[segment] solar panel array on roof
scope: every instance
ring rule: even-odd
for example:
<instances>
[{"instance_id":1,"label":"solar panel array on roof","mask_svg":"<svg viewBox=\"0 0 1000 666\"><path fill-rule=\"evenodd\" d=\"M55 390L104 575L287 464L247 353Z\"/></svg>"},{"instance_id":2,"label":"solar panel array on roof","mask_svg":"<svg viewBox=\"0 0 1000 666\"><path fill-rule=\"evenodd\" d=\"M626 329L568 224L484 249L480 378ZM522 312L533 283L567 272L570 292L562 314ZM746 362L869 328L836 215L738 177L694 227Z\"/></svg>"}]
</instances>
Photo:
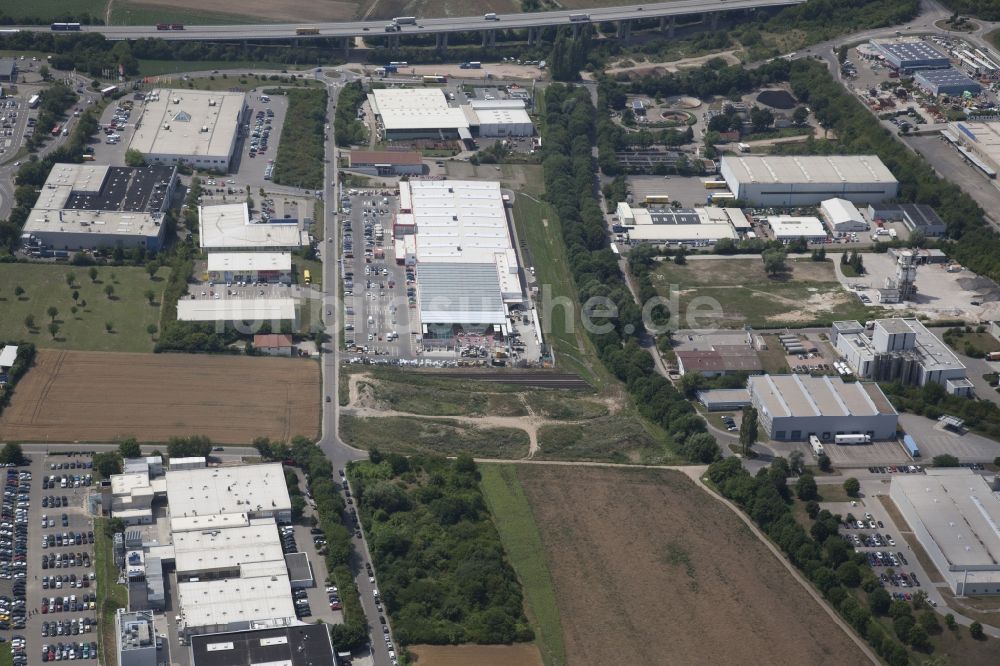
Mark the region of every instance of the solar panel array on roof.
<instances>
[{"instance_id":1,"label":"solar panel array on roof","mask_svg":"<svg viewBox=\"0 0 1000 666\"><path fill-rule=\"evenodd\" d=\"M701 223L701 219L695 210L690 208L684 209L660 208L653 209L651 208L649 212L653 224L665 225L696 225Z\"/></svg>"},{"instance_id":2,"label":"solar panel array on roof","mask_svg":"<svg viewBox=\"0 0 1000 666\"><path fill-rule=\"evenodd\" d=\"M138 212L162 212L164 205L174 166L154 165L140 168L126 167L110 167L99 192L95 193L77 192L71 193L65 204L63 209Z\"/></svg>"}]
</instances>

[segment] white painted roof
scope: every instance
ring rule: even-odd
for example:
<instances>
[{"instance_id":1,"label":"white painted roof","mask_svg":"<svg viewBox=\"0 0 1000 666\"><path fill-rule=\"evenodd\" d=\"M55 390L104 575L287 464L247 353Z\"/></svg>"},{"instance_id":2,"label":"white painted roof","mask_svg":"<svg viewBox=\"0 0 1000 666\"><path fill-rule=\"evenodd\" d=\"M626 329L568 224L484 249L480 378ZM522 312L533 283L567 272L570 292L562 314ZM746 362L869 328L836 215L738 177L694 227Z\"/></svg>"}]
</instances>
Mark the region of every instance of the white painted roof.
<instances>
[{"instance_id":1,"label":"white painted roof","mask_svg":"<svg viewBox=\"0 0 1000 666\"><path fill-rule=\"evenodd\" d=\"M826 235L826 230L821 221L815 217L772 216L767 218L769 224L777 239L795 239L801 237L812 238Z\"/></svg>"},{"instance_id":2,"label":"white painted roof","mask_svg":"<svg viewBox=\"0 0 1000 666\"><path fill-rule=\"evenodd\" d=\"M283 561L283 553L276 524L272 519L269 524L261 524L233 527L186 531L173 534L176 569L179 574L196 575L200 572L228 569L237 569L245 563Z\"/></svg>"},{"instance_id":3,"label":"white painted roof","mask_svg":"<svg viewBox=\"0 0 1000 666\"><path fill-rule=\"evenodd\" d=\"M468 129L469 124L464 112L459 107L450 107L443 91L438 88L385 88L374 90L369 97L373 104L373 109L380 118L383 126L387 130L426 129L446 128L451 129L463 128Z\"/></svg>"},{"instance_id":4,"label":"white painted roof","mask_svg":"<svg viewBox=\"0 0 1000 666\"><path fill-rule=\"evenodd\" d=\"M260 321L295 320L295 298L260 298L240 299L230 298L217 300L208 298L184 299L177 303L177 318L182 321Z\"/></svg>"},{"instance_id":5,"label":"white painted roof","mask_svg":"<svg viewBox=\"0 0 1000 666\"><path fill-rule=\"evenodd\" d=\"M212 272L235 271L278 271L291 272L291 253L287 252L210 252L208 256L207 265L208 270Z\"/></svg>"},{"instance_id":6,"label":"white painted roof","mask_svg":"<svg viewBox=\"0 0 1000 666\"><path fill-rule=\"evenodd\" d=\"M289 248L299 247L304 244L304 233L299 227L298 223L251 223L246 203L234 203L199 207L199 232L201 247L206 250L239 248L249 250Z\"/></svg>"},{"instance_id":7,"label":"white painted roof","mask_svg":"<svg viewBox=\"0 0 1000 666\"><path fill-rule=\"evenodd\" d=\"M0 352L0 368L12 367L17 357L18 347L14 345L5 345Z\"/></svg>"},{"instance_id":8,"label":"white painted roof","mask_svg":"<svg viewBox=\"0 0 1000 666\"><path fill-rule=\"evenodd\" d=\"M290 510L291 504L280 462L256 465L246 465L171 471L166 472L167 497L172 517L233 513L274 512Z\"/></svg>"},{"instance_id":9,"label":"white painted roof","mask_svg":"<svg viewBox=\"0 0 1000 666\"><path fill-rule=\"evenodd\" d=\"M144 105L129 147L151 155L157 154L228 158L235 139L246 94L239 93L182 89L157 89L152 92Z\"/></svg>"},{"instance_id":10,"label":"white painted roof","mask_svg":"<svg viewBox=\"0 0 1000 666\"><path fill-rule=\"evenodd\" d=\"M281 626L294 623L296 619L288 575L268 576L189 582L182 582L177 585L178 599L184 626L191 628L202 627L227 626L236 623L261 622L267 625Z\"/></svg>"},{"instance_id":11,"label":"white painted roof","mask_svg":"<svg viewBox=\"0 0 1000 666\"><path fill-rule=\"evenodd\" d=\"M722 158L725 165L740 182L749 183L814 184L820 183L847 184L864 184L874 182L897 183L896 179L876 155L816 156L761 156L747 155L735 156L727 155Z\"/></svg>"}]
</instances>

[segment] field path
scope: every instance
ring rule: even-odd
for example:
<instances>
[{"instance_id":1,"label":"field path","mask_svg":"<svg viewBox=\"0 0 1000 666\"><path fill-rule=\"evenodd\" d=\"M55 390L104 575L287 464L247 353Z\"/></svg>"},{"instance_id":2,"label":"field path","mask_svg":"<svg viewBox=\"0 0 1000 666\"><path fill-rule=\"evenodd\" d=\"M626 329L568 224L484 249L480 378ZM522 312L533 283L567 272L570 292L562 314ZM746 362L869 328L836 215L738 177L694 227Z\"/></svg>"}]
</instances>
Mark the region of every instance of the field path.
<instances>
[{"instance_id":1,"label":"field path","mask_svg":"<svg viewBox=\"0 0 1000 666\"><path fill-rule=\"evenodd\" d=\"M529 450L525 459L530 460L541 450L538 441L538 431L543 426L586 425L594 419L564 420L550 419L536 413L527 403L526 399L522 394L519 398L527 411L527 416L506 417L500 416L428 415L390 409L379 407L371 394L363 393L360 385L364 382L369 384L379 381L367 373L357 373L350 376L348 386L348 404L341 411L356 417L371 418L403 417L420 419L449 420L476 426L513 428L524 431L529 436ZM620 403L612 397L602 401L609 406L609 415L615 414L621 407Z\"/></svg>"}]
</instances>

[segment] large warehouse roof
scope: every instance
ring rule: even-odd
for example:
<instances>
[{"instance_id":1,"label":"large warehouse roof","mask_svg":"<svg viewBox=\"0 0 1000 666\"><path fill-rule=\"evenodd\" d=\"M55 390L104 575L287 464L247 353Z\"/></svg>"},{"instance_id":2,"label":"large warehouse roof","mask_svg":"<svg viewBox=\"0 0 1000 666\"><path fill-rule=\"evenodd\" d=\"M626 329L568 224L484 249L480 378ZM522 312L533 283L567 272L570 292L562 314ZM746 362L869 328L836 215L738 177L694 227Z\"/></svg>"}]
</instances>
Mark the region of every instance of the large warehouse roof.
<instances>
[{"instance_id":1,"label":"large warehouse roof","mask_svg":"<svg viewBox=\"0 0 1000 666\"><path fill-rule=\"evenodd\" d=\"M752 393L759 396L772 417L857 416L870 416L896 413L891 404L876 384L859 382L845 383L839 378L821 377L794 374L790 375L754 375L747 380Z\"/></svg>"},{"instance_id":2,"label":"large warehouse roof","mask_svg":"<svg viewBox=\"0 0 1000 666\"><path fill-rule=\"evenodd\" d=\"M287 272L291 271L291 254L287 252L212 252L208 254L207 269L211 272L238 271L283 271Z\"/></svg>"},{"instance_id":3,"label":"large warehouse roof","mask_svg":"<svg viewBox=\"0 0 1000 666\"><path fill-rule=\"evenodd\" d=\"M467 263L493 263L495 253L503 253L513 248L499 182L445 180L441 181L413 181L401 183L399 188L407 190L417 230L417 259L422 264L434 262Z\"/></svg>"},{"instance_id":4,"label":"large warehouse roof","mask_svg":"<svg viewBox=\"0 0 1000 666\"><path fill-rule=\"evenodd\" d=\"M477 323L482 324L501 324L506 321L501 289L498 280L496 264L446 263L429 263L420 265L420 320L425 324Z\"/></svg>"},{"instance_id":5,"label":"large warehouse roof","mask_svg":"<svg viewBox=\"0 0 1000 666\"><path fill-rule=\"evenodd\" d=\"M387 131L416 129L461 128L468 129L469 125L466 116L460 108L450 107L443 91L438 88L384 88L374 90L369 97L374 111L380 118L383 126Z\"/></svg>"},{"instance_id":6,"label":"large warehouse roof","mask_svg":"<svg viewBox=\"0 0 1000 666\"><path fill-rule=\"evenodd\" d=\"M899 475L893 477L892 484L911 505L930 537L952 566L977 566L1000 569L1000 502L983 477L966 468L945 470L928 470L928 474L915 476ZM898 498L899 492L894 492L893 496Z\"/></svg>"},{"instance_id":7,"label":"large warehouse roof","mask_svg":"<svg viewBox=\"0 0 1000 666\"><path fill-rule=\"evenodd\" d=\"M233 513L290 511L291 504L281 463L204 468L166 472L168 502L172 516L189 516Z\"/></svg>"},{"instance_id":8,"label":"large warehouse roof","mask_svg":"<svg viewBox=\"0 0 1000 666\"><path fill-rule=\"evenodd\" d=\"M245 666L249 664L292 666L305 666L334 665L340 663L335 657L328 627L324 622L277 629L268 629L193 636L191 640L191 651L193 658L193 666Z\"/></svg>"},{"instance_id":9,"label":"large warehouse roof","mask_svg":"<svg viewBox=\"0 0 1000 666\"><path fill-rule=\"evenodd\" d=\"M206 627L224 627L243 622L257 622L278 627L289 624L297 620L290 590L290 583L287 575L224 579L192 582L181 582L177 584L178 599L184 625L189 628Z\"/></svg>"},{"instance_id":10,"label":"large warehouse roof","mask_svg":"<svg viewBox=\"0 0 1000 666\"><path fill-rule=\"evenodd\" d=\"M249 250L299 247L307 243L306 233L299 229L298 223L252 223L246 203L234 203L199 207L199 232L201 247L206 250L239 249Z\"/></svg>"},{"instance_id":11,"label":"large warehouse roof","mask_svg":"<svg viewBox=\"0 0 1000 666\"><path fill-rule=\"evenodd\" d=\"M830 183L838 184L897 183L896 179L876 155L820 156L754 156L750 155L734 156L727 155L722 158L724 163L741 182L760 183L801 184Z\"/></svg>"},{"instance_id":12,"label":"large warehouse roof","mask_svg":"<svg viewBox=\"0 0 1000 666\"><path fill-rule=\"evenodd\" d=\"M176 569L179 574L195 573L223 569L237 569L243 564L284 560L276 524L272 519L243 526L220 529L186 531L173 534Z\"/></svg>"},{"instance_id":13,"label":"large warehouse roof","mask_svg":"<svg viewBox=\"0 0 1000 666\"><path fill-rule=\"evenodd\" d=\"M260 298L238 299L234 298L215 300L207 298L200 299L183 299L177 303L177 319L183 321L291 321L296 319L295 309L296 300L292 298Z\"/></svg>"},{"instance_id":14,"label":"large warehouse roof","mask_svg":"<svg viewBox=\"0 0 1000 666\"><path fill-rule=\"evenodd\" d=\"M244 103L245 93L239 93L177 89L160 89L154 91L148 96L129 147L145 154L155 154L228 157L237 132Z\"/></svg>"}]
</instances>

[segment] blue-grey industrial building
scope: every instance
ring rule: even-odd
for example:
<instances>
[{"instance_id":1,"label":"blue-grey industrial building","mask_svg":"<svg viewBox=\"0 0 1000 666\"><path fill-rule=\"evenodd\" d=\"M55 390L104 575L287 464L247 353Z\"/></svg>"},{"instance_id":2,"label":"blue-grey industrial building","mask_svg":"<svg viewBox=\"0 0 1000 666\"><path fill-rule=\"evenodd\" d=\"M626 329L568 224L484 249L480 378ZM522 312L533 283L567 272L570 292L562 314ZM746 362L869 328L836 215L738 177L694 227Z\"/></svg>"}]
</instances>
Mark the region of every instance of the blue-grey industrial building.
<instances>
[{"instance_id":1,"label":"blue-grey industrial building","mask_svg":"<svg viewBox=\"0 0 1000 666\"><path fill-rule=\"evenodd\" d=\"M948 68L950 65L948 57L926 41L914 39L906 39L904 40L872 40L871 44L885 59L887 64L895 69L907 72L924 69Z\"/></svg>"},{"instance_id":2,"label":"blue-grey industrial building","mask_svg":"<svg viewBox=\"0 0 1000 666\"><path fill-rule=\"evenodd\" d=\"M952 67L946 69L920 70L914 76L914 82L928 93L936 96L941 95L958 96L967 92L973 95L979 94L982 89L981 85L961 71Z\"/></svg>"}]
</instances>

